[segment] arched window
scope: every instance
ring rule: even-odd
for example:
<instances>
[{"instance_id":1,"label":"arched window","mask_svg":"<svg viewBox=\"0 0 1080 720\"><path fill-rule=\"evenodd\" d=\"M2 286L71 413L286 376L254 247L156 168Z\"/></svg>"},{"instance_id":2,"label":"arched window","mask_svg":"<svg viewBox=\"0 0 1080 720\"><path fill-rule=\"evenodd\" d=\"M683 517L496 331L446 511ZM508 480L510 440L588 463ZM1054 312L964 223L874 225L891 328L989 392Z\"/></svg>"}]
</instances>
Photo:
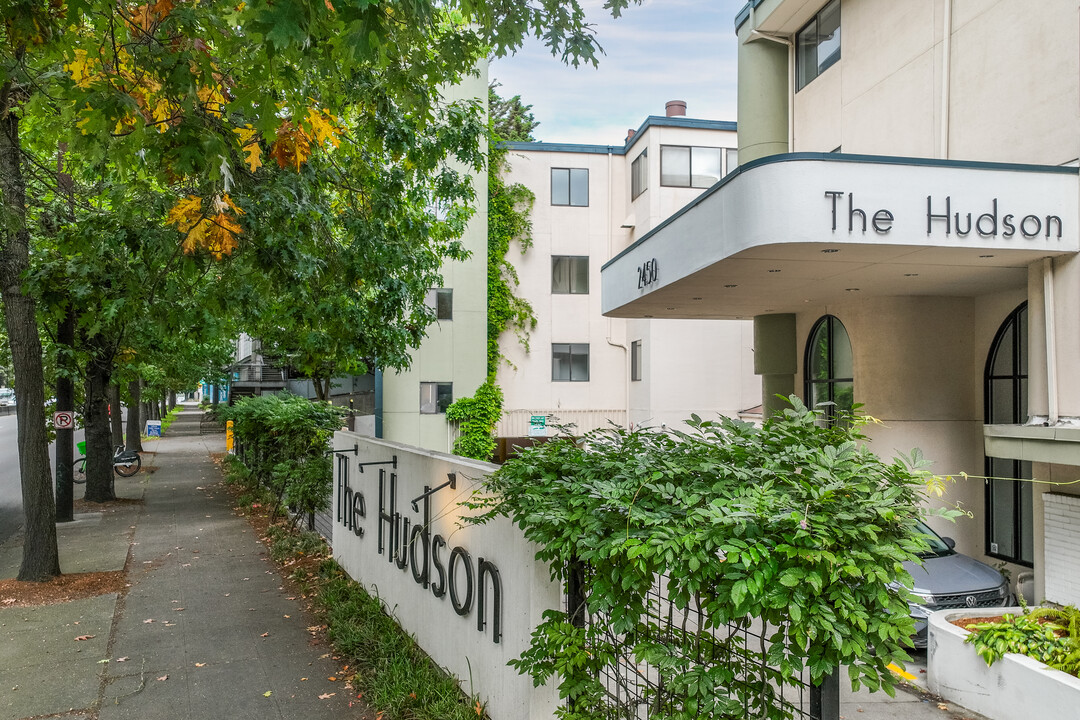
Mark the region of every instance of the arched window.
<instances>
[{"instance_id":1,"label":"arched window","mask_svg":"<svg viewBox=\"0 0 1080 720\"><path fill-rule=\"evenodd\" d=\"M817 322L810 334L804 363L805 391L806 402L809 407L824 410L830 422L834 422L838 413L851 413L853 406L853 367L851 345L847 332L840 320L833 315L826 315Z\"/></svg>"},{"instance_id":2,"label":"arched window","mask_svg":"<svg viewBox=\"0 0 1080 720\"><path fill-rule=\"evenodd\" d=\"M1032 475L1031 462L1021 460L986 457L985 509L986 554L1028 566L1033 565L1033 533L1032 484L1018 479L1030 479ZM1027 320L1027 302L1015 309L1000 327L990 349L985 370L985 423L990 424L1020 424L1026 422L1028 375Z\"/></svg>"}]
</instances>

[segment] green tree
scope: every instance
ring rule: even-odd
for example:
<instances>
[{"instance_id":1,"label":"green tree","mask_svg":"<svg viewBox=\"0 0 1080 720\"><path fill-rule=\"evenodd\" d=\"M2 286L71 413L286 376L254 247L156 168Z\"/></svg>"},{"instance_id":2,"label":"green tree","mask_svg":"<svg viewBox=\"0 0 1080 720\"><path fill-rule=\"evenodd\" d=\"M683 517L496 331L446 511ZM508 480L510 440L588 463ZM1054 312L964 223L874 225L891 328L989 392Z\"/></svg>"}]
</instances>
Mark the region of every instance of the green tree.
<instances>
[{"instance_id":1,"label":"green tree","mask_svg":"<svg viewBox=\"0 0 1080 720\"><path fill-rule=\"evenodd\" d=\"M24 290L22 281L30 266L31 233L24 170L28 162L20 122L39 118L38 131L68 142L70 152L98 173L96 184L114 188L142 181L175 198L165 218L179 232L178 245L185 252L223 259L239 249L241 239L265 239L262 250L284 240L265 219L284 207L310 219L305 186L278 182L271 193L259 190L263 167L272 162L302 177L320 164L319 182L333 183L342 227L362 217L368 243L392 242L418 208L461 195L434 182L424 156L431 148L404 146L402 125L437 140L448 125L438 89L458 82L488 51L500 56L518 47L526 34L541 36L553 53L574 64L596 61L597 43L578 0L480 0L309 3L301 0L205 1L160 0L145 4L96 0L0 0L0 187L3 223L0 238L0 282L18 392L20 457L27 530L19 578L40 580L59 573L45 433L41 345L36 323L37 298ZM457 148L446 138L441 153L466 168L475 166L475 148ZM401 173L400 181L389 188L366 182L389 168ZM606 8L617 16L632 0L607 0Z\"/></svg>"},{"instance_id":2,"label":"green tree","mask_svg":"<svg viewBox=\"0 0 1080 720\"><path fill-rule=\"evenodd\" d=\"M524 105L519 94L505 99L498 94L497 89L502 85L496 81L492 81L489 86L489 114L494 136L502 141L510 141L531 142L536 141L532 131L540 124L531 112L533 105Z\"/></svg>"}]
</instances>

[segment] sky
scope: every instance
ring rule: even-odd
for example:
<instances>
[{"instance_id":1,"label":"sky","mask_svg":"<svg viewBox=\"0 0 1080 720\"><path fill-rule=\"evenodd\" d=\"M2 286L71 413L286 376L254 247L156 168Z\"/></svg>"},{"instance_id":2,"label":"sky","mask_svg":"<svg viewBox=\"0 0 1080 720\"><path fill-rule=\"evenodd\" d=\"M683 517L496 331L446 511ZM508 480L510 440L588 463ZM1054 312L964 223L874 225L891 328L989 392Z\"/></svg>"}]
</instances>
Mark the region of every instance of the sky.
<instances>
[{"instance_id":1,"label":"sky","mask_svg":"<svg viewBox=\"0 0 1080 720\"><path fill-rule=\"evenodd\" d=\"M516 55L491 61L489 78L502 84L498 91L503 98L519 94L540 123L533 135L540 141L605 145L622 144L630 127L636 129L648 115L664 115L667 100L686 100L688 117L736 121L736 39L733 19L746 0L645 0L639 5L631 5L617 21L603 11L603 0L581 0L588 17L596 25L597 37L606 54L599 56L599 68L583 65L576 69L562 64L538 41L528 42Z\"/></svg>"}]
</instances>

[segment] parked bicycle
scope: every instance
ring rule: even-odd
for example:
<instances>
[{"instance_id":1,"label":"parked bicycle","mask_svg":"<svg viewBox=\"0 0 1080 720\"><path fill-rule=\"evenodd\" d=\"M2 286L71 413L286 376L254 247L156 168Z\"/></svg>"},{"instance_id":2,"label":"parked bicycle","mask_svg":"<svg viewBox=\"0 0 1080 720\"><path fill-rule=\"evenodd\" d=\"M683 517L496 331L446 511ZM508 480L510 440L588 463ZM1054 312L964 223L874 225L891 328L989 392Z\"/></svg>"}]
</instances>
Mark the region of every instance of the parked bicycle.
<instances>
[{"instance_id":1,"label":"parked bicycle","mask_svg":"<svg viewBox=\"0 0 1080 720\"><path fill-rule=\"evenodd\" d=\"M136 474L141 467L141 457L136 451L127 451L124 445L119 445L114 448L113 467L115 474L124 477L130 477ZM82 456L73 461L73 483L82 484L86 482L86 457ZM76 444L80 453L85 453L85 440Z\"/></svg>"}]
</instances>

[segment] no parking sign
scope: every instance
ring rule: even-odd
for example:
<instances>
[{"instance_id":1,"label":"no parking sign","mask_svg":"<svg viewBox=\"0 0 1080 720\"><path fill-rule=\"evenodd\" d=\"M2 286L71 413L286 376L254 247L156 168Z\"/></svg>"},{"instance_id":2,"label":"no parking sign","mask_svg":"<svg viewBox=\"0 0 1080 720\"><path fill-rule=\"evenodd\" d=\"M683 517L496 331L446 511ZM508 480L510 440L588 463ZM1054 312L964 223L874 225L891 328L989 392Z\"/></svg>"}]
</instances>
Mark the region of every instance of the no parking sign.
<instances>
[{"instance_id":1,"label":"no parking sign","mask_svg":"<svg viewBox=\"0 0 1080 720\"><path fill-rule=\"evenodd\" d=\"M74 411L58 411L53 413L53 424L55 429L60 430L69 430L74 429L75 425Z\"/></svg>"}]
</instances>

